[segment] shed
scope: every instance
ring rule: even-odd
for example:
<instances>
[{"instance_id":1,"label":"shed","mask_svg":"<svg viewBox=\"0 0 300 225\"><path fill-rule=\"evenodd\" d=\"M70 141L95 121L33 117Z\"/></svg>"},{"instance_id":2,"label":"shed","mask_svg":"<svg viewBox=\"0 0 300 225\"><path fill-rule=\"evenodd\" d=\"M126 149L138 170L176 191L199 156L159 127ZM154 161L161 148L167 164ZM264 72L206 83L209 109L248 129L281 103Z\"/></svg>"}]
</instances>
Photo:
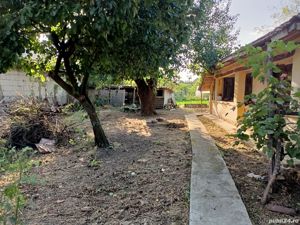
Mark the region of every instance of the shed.
<instances>
[{"instance_id":1,"label":"shed","mask_svg":"<svg viewBox=\"0 0 300 225\"><path fill-rule=\"evenodd\" d=\"M90 94L92 100L98 101L102 104L108 104L119 107L125 105L129 105L134 104L139 105L140 103L139 98L137 92L137 88L132 86L114 86L110 87L106 87L102 89L98 90L89 90ZM157 92L155 105L156 109L161 109L171 101L175 104L175 99L173 91L168 88L162 87L157 89Z\"/></svg>"}]
</instances>

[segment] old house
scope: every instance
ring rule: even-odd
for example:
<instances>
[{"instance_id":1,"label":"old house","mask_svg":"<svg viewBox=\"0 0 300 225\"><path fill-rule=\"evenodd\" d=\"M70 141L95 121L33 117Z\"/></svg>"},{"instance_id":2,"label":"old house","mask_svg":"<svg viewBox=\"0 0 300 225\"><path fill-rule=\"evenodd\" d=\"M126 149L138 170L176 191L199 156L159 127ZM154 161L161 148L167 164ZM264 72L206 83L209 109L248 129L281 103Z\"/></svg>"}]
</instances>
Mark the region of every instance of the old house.
<instances>
[{"instance_id":1,"label":"old house","mask_svg":"<svg viewBox=\"0 0 300 225\"><path fill-rule=\"evenodd\" d=\"M242 116L245 111L244 107L237 107L239 102L243 102L245 96L252 93L256 94L263 90L264 84L255 79L251 76L251 70L247 69L243 65L239 64L235 54L232 54L221 61L223 66L212 75L207 75L200 86L201 90L205 90L210 91L210 101L209 105L210 113L215 115L220 118L230 122L236 124L238 117ZM300 14L293 17L289 20L265 35L251 43L255 47L259 46L266 49L267 44L274 40L294 41L299 43L300 39ZM288 78L291 84L294 89L300 89L300 49L296 49L294 52L281 54L274 57L273 61L280 67L283 72L288 74Z\"/></svg>"},{"instance_id":2,"label":"old house","mask_svg":"<svg viewBox=\"0 0 300 225\"><path fill-rule=\"evenodd\" d=\"M61 88L53 81L49 79L46 82L42 83L31 77L27 76L24 72L16 71L10 71L4 74L0 74L0 100L9 100L20 96L27 97L32 96L43 100L48 98L49 102L61 105L66 104L68 96L66 92Z\"/></svg>"},{"instance_id":3,"label":"old house","mask_svg":"<svg viewBox=\"0 0 300 225\"><path fill-rule=\"evenodd\" d=\"M109 87L98 90L90 90L89 92L92 100L97 102L98 101L103 104L108 104L119 107L125 105L129 105L134 104L139 105L139 98L138 96L136 87L130 86L112 86L114 87ZM156 105L156 109L162 109L168 102L172 100L175 105L175 99L173 91L168 88L162 87L157 89L156 95L156 99L155 103Z\"/></svg>"}]
</instances>

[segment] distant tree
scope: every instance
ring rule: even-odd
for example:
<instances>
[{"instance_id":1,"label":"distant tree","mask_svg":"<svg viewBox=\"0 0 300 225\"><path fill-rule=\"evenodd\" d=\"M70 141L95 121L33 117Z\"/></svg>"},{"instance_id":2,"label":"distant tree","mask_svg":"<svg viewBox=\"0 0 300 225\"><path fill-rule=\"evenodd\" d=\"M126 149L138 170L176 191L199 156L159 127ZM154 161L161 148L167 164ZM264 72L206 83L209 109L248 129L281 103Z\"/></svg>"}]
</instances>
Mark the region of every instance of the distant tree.
<instances>
[{"instance_id":1,"label":"distant tree","mask_svg":"<svg viewBox=\"0 0 300 225\"><path fill-rule=\"evenodd\" d=\"M264 25L255 29L262 34L269 32L274 29L274 28L287 21L294 16L300 13L300 0L281 0L280 6L275 8L274 11L274 12L271 16L273 23L272 25Z\"/></svg>"},{"instance_id":2,"label":"distant tree","mask_svg":"<svg viewBox=\"0 0 300 225\"><path fill-rule=\"evenodd\" d=\"M175 96L176 100L182 101L180 100L186 100L195 99L196 97L196 90L198 89L200 82L202 78L200 77L198 77L198 78L190 82L184 82L182 81L177 84L174 90L175 92Z\"/></svg>"},{"instance_id":3,"label":"distant tree","mask_svg":"<svg viewBox=\"0 0 300 225\"><path fill-rule=\"evenodd\" d=\"M291 17L296 15L300 13L300 0L284 0L283 2L282 0L281 6L279 9L278 7L276 11L272 16L272 17L274 21L274 25L279 25L284 22L290 19Z\"/></svg>"},{"instance_id":4,"label":"distant tree","mask_svg":"<svg viewBox=\"0 0 300 225\"><path fill-rule=\"evenodd\" d=\"M139 0L87 0L71 1L72 0L61 1L55 0L51 1L43 0L39 1L27 0L2 0L0 6L0 72L5 72L14 66L18 62L28 74L43 77L46 75L50 77L69 94L79 101L87 113L91 121L95 137L95 144L100 147L107 147L109 144L100 123L96 110L89 98L87 89L89 80L91 76L97 76L101 75L100 68L105 68L111 66L114 61L110 52L125 42L131 32L132 25L138 12Z\"/></svg>"},{"instance_id":5,"label":"distant tree","mask_svg":"<svg viewBox=\"0 0 300 225\"><path fill-rule=\"evenodd\" d=\"M229 11L231 0L202 0L194 2L193 13L195 15L195 19L188 49L189 58L192 65L200 65L200 70L211 73L215 70L218 62L223 58L229 55L235 49L238 31L234 27L237 17L230 15Z\"/></svg>"}]
</instances>

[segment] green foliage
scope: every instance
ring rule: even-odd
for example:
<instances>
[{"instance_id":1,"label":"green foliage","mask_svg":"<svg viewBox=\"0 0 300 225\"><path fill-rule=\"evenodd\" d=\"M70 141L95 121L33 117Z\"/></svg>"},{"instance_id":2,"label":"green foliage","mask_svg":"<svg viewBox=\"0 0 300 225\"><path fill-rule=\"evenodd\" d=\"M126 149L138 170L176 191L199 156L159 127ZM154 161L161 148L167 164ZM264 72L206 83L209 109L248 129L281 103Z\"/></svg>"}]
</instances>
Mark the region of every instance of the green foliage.
<instances>
[{"instance_id":1,"label":"green foliage","mask_svg":"<svg viewBox=\"0 0 300 225\"><path fill-rule=\"evenodd\" d=\"M83 110L83 107L77 102L73 102L75 103L70 103L64 106L62 110L63 112L64 113L75 112Z\"/></svg>"},{"instance_id":2,"label":"green foliage","mask_svg":"<svg viewBox=\"0 0 300 225\"><path fill-rule=\"evenodd\" d=\"M209 103L209 101L207 100L202 100L198 98L197 99L193 98L195 99L187 99L176 101L176 104L179 105L183 105L187 104L191 105L196 104L204 104L208 105Z\"/></svg>"},{"instance_id":3,"label":"green foliage","mask_svg":"<svg viewBox=\"0 0 300 225\"><path fill-rule=\"evenodd\" d=\"M296 97L290 94L293 93L291 84L277 65L270 60L274 56L286 52L291 52L300 46L292 42L275 41L269 44L268 51L265 51L259 47L246 46L242 52L248 56L239 61L243 63L252 70L252 76L257 79L266 84L266 88L257 95L246 96L245 101L246 102L252 101L253 103L249 105L243 117L240 121L240 125L236 135L242 140L247 140L251 138L256 142L257 148L261 149L270 157L272 157L275 151L276 146L269 141L272 140L280 140L280 143L283 143L284 153L293 159L294 158L300 159L300 121L298 117L298 121L296 125L288 128L285 116L291 113L298 112L298 116L299 116L299 103ZM281 74L279 79L274 77L272 73Z\"/></svg>"},{"instance_id":4,"label":"green foliage","mask_svg":"<svg viewBox=\"0 0 300 225\"><path fill-rule=\"evenodd\" d=\"M100 167L101 165L101 161L96 159L92 159L89 163L89 167L96 168Z\"/></svg>"},{"instance_id":5,"label":"green foliage","mask_svg":"<svg viewBox=\"0 0 300 225\"><path fill-rule=\"evenodd\" d=\"M191 100L196 99L194 100L200 99L195 96L196 90L198 89L201 79L201 77L200 77L192 82L181 82L177 84L174 90L175 94L175 97L176 101Z\"/></svg>"},{"instance_id":6,"label":"green foliage","mask_svg":"<svg viewBox=\"0 0 300 225\"><path fill-rule=\"evenodd\" d=\"M193 12L194 17L193 30L189 45L189 58L191 58L191 63L195 65L199 64L203 70L212 73L216 68L218 62L222 59L230 54L235 48L237 36L238 33L234 27L237 17L229 14L229 9L231 4L230 0L223 1L219 0L203 0L199 1L195 1Z\"/></svg>"},{"instance_id":7,"label":"green foliage","mask_svg":"<svg viewBox=\"0 0 300 225\"><path fill-rule=\"evenodd\" d=\"M0 198L0 224L21 224L20 213L25 204L25 198L22 192L21 193L20 185L25 183L29 184L33 184L33 180L25 174L32 166L32 162L29 157L35 152L30 148L25 148L19 151L12 149L0 148L1 160L1 173L10 174L16 175L14 181L5 186L1 189Z\"/></svg>"},{"instance_id":8,"label":"green foliage","mask_svg":"<svg viewBox=\"0 0 300 225\"><path fill-rule=\"evenodd\" d=\"M131 34L129 39L126 40L120 48L114 48L114 57L118 60L115 67L112 67L110 71L107 71L107 74L118 74L118 79L125 80L131 80L149 78L154 78L156 79L166 77L170 78L177 75L176 69L178 69L179 61L178 54L179 54L183 44L187 43L190 32L190 22L189 13L192 2L191 0L167 0L163 1L155 0L150 1L141 1L137 19L132 23L135 28Z\"/></svg>"},{"instance_id":9,"label":"green foliage","mask_svg":"<svg viewBox=\"0 0 300 225\"><path fill-rule=\"evenodd\" d=\"M34 1L30 0L22 1L12 1L9 0L1 2L0 26L0 72L4 72L17 63L29 74L43 79L45 73L56 72L55 76L62 77L65 83L62 87L70 92L74 92L78 94L86 83L83 78L87 79L92 74L99 76L99 66L104 67L111 66L114 62L110 51L120 45L131 35L132 21L136 17L139 3L139 0L116 0L106 1L102 0L88 1ZM62 56L62 60L57 60ZM73 87L72 91L69 86Z\"/></svg>"}]
</instances>

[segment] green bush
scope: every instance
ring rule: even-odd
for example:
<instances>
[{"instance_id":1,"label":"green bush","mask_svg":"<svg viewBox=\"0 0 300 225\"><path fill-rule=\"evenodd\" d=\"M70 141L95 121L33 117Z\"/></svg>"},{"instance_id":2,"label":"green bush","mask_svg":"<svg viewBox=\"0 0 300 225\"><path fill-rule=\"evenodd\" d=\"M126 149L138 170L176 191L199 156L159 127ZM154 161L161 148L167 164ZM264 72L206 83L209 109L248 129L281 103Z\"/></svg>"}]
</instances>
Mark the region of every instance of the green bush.
<instances>
[{"instance_id":1,"label":"green bush","mask_svg":"<svg viewBox=\"0 0 300 225\"><path fill-rule=\"evenodd\" d=\"M15 180L2 188L0 194L0 224L6 225L7 224L15 224L13 225L21 224L20 215L21 211L25 205L25 198L20 188L20 184L25 180L29 180L26 174L27 171L31 168L32 164L30 157L34 152L32 148L27 147L22 149L18 151L14 148L13 149L9 149L2 147L0 149L0 165L2 175L6 175L8 173L15 174L16 177Z\"/></svg>"}]
</instances>

